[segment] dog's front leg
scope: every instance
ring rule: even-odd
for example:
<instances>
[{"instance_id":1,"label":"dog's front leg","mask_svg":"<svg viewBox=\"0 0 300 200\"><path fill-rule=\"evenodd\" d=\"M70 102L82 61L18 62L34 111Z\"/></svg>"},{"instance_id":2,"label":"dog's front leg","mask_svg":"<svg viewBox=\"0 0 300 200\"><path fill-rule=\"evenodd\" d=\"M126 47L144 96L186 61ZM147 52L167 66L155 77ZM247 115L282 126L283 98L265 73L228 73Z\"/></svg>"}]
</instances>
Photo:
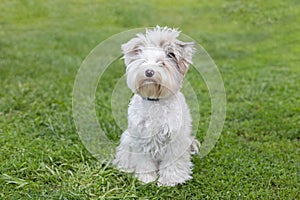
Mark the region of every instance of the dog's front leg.
<instances>
[{"instance_id":1,"label":"dog's front leg","mask_svg":"<svg viewBox=\"0 0 300 200\"><path fill-rule=\"evenodd\" d=\"M132 158L132 160L135 164L136 165L135 170L135 176L141 181L145 183L147 183L155 181L157 177L158 166L156 162L152 159L151 155L147 153L133 153Z\"/></svg>"},{"instance_id":2,"label":"dog's front leg","mask_svg":"<svg viewBox=\"0 0 300 200\"><path fill-rule=\"evenodd\" d=\"M159 174L158 185L173 186L183 183L188 180L192 178L191 173L192 175L192 163L190 159L191 156L189 151L187 149L185 152L181 152L181 155L174 155L174 153L170 148L165 157L161 162L159 168Z\"/></svg>"}]
</instances>

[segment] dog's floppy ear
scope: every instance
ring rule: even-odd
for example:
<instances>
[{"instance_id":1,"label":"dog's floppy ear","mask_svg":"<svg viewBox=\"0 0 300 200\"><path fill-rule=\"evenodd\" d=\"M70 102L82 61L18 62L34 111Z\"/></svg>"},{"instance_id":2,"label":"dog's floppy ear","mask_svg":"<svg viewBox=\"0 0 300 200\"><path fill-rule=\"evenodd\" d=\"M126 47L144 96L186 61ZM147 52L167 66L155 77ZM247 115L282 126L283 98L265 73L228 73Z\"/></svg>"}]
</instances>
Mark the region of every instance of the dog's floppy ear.
<instances>
[{"instance_id":1,"label":"dog's floppy ear","mask_svg":"<svg viewBox=\"0 0 300 200\"><path fill-rule=\"evenodd\" d=\"M141 39L142 38L137 37L132 39L126 43L122 45L121 46L122 51L124 56L125 64L127 65L131 63L137 55L139 55L141 51L141 47L143 43Z\"/></svg>"},{"instance_id":2,"label":"dog's floppy ear","mask_svg":"<svg viewBox=\"0 0 300 200\"><path fill-rule=\"evenodd\" d=\"M182 73L185 74L190 64L192 64L192 57L195 51L194 44L194 42L187 42L177 41L176 44L179 51L180 56L179 63Z\"/></svg>"}]
</instances>

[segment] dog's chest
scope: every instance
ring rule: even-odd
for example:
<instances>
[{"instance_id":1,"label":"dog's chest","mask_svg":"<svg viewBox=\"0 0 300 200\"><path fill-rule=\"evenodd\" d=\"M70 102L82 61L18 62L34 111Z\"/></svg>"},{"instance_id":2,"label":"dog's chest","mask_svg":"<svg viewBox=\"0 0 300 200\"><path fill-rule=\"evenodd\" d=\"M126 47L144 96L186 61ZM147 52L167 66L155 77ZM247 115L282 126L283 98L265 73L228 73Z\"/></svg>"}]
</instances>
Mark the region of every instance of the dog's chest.
<instances>
[{"instance_id":1,"label":"dog's chest","mask_svg":"<svg viewBox=\"0 0 300 200\"><path fill-rule=\"evenodd\" d=\"M132 126L138 130L138 134L142 137L146 136L150 136L152 137L157 136L159 137L165 135L172 134L172 132L177 131L180 126L182 122L182 114L180 113L180 109L176 109L177 106L172 105L174 104L164 105L154 103L152 104L140 105L139 107L133 108L129 114L129 122L130 122L129 126Z\"/></svg>"},{"instance_id":2,"label":"dog's chest","mask_svg":"<svg viewBox=\"0 0 300 200\"><path fill-rule=\"evenodd\" d=\"M135 138L137 143L142 147L144 152L149 152L155 157L159 157L163 155L168 144L176 135L179 131L183 121L182 118L182 114L180 109L176 109L178 106L171 104L164 104L149 102L145 104L135 105L135 107L131 108L129 112L129 129L132 135L133 134Z\"/></svg>"}]
</instances>

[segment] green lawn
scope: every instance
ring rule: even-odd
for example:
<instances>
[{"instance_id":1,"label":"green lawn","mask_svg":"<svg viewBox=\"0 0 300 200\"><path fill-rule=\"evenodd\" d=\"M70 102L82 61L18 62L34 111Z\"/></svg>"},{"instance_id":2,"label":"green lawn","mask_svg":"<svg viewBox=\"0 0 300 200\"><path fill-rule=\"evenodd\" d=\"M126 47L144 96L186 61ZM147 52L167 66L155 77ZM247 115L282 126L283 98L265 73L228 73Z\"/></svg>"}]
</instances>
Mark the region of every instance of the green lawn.
<instances>
[{"instance_id":1,"label":"green lawn","mask_svg":"<svg viewBox=\"0 0 300 200\"><path fill-rule=\"evenodd\" d=\"M90 1L78 0L68 1L54 0L50 1L28 0L1 0L0 5L0 199L107 199L111 198L140 199L300 199L300 39L300 2L296 0L283 0L201 1L192 0L178 1L139 1L135 0L121 1ZM143 185L129 175L121 173L97 160L87 151L79 138L72 117L72 91L77 72L83 60L97 44L114 34L134 28L148 27L156 24L179 28L186 34L197 40L209 53L218 66L226 87L227 105L227 117L222 134L215 148L205 158L194 157L194 179L183 185L172 187L158 187L154 184ZM122 133L112 118L109 98L117 78L125 72L125 66L108 69L105 75L106 82L97 88L97 114L102 128L113 137ZM205 84L200 84L197 90L200 96L201 120L198 133L200 141L207 129L210 112L210 102ZM186 75L192 85L196 83L192 72ZM111 65L123 65L121 61L117 61Z\"/></svg>"}]
</instances>

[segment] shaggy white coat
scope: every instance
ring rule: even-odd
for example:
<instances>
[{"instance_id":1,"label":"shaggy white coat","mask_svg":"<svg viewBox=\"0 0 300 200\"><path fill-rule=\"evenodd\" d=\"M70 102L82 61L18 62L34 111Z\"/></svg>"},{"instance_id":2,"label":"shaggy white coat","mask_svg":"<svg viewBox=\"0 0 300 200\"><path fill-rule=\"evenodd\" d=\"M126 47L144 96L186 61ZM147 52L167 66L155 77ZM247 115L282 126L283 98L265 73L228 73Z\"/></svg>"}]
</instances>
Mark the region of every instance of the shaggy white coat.
<instances>
[{"instance_id":1,"label":"shaggy white coat","mask_svg":"<svg viewBox=\"0 0 300 200\"><path fill-rule=\"evenodd\" d=\"M180 91L182 80L191 61L193 50L192 43L185 43L178 40L179 32L174 29L156 27L154 30L147 30L146 35L139 35L122 46L127 70L127 83L129 88L135 93L129 105L128 112L128 129L122 134L119 147L118 145L114 163L118 169L127 172L134 173L137 178L146 183L158 180L158 184L172 186L183 183L192 178L192 169L191 154L198 152L198 147L199 143L191 134L191 118L189 110L183 95ZM154 73L153 77L149 77L145 75L145 71L151 69Z\"/></svg>"}]
</instances>

